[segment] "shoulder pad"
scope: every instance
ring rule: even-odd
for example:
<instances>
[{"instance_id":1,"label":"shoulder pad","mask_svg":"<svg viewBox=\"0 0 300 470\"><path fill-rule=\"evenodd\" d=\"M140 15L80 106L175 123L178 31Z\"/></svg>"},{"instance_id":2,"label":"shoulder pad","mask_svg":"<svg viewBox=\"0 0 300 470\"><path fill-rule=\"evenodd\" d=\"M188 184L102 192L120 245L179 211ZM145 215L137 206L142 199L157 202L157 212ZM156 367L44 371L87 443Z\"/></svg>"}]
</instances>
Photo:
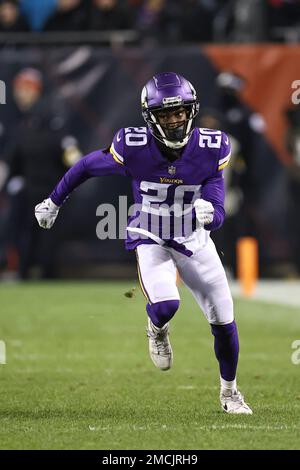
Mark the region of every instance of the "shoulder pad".
<instances>
[{"instance_id":1,"label":"shoulder pad","mask_svg":"<svg viewBox=\"0 0 300 470\"><path fill-rule=\"evenodd\" d=\"M218 163L218 170L221 170L227 166L230 160L231 154L231 144L228 135L223 132L222 133L221 142L221 146Z\"/></svg>"},{"instance_id":2,"label":"shoulder pad","mask_svg":"<svg viewBox=\"0 0 300 470\"><path fill-rule=\"evenodd\" d=\"M119 163L124 164L124 130L123 128L118 131L117 132L114 137L110 148L110 152L113 156L114 159Z\"/></svg>"}]
</instances>

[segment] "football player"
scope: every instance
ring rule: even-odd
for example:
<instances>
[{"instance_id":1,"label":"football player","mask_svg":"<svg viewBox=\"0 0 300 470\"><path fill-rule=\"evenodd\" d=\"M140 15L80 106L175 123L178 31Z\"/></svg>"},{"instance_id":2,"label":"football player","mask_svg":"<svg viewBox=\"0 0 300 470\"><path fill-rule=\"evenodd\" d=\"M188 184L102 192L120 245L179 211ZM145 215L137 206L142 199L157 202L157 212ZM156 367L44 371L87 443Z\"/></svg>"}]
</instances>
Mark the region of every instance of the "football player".
<instances>
[{"instance_id":1,"label":"football player","mask_svg":"<svg viewBox=\"0 0 300 470\"><path fill-rule=\"evenodd\" d=\"M149 350L152 361L161 370L171 369L173 354L169 338L169 322L179 308L180 298L176 283L177 269L182 280L191 291L210 324L220 371L220 398L222 409L228 413L237 414L253 414L237 387L236 378L239 349L238 333L233 311L233 303L224 269L209 232L218 229L224 221L224 189L223 168L228 164L230 157L230 143L227 135L218 130L194 128L194 121L199 109L199 104L194 87L187 79L173 72L156 74L143 88L141 96L142 113L148 127L132 127L120 129L116 134L110 148L93 152L82 159L67 172L47 199L36 206L36 217L40 226L49 229L53 224L63 203L72 190L90 177L117 174L128 176L132 179L134 198L139 210L134 211L128 220L126 249L136 250L140 283L147 300Z\"/></svg>"}]
</instances>

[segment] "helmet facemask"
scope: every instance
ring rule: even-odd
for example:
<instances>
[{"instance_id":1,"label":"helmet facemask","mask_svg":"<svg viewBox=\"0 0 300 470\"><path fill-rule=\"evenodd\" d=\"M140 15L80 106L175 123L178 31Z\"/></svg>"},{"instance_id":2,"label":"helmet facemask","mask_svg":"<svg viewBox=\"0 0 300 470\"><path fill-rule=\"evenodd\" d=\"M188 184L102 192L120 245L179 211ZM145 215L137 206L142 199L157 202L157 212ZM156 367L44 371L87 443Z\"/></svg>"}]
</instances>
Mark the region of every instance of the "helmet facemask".
<instances>
[{"instance_id":1,"label":"helmet facemask","mask_svg":"<svg viewBox=\"0 0 300 470\"><path fill-rule=\"evenodd\" d=\"M180 149L186 145L193 131L195 118L199 111L199 105L194 88L188 81L174 74L162 74L166 76L175 76L177 80L185 80L187 89L183 90L179 88L176 82L176 88L168 89L168 86L159 88L160 92L159 99L153 101L149 95L148 83L143 89L141 98L142 104L142 114L150 130L154 137L168 147L174 149ZM159 121L159 113L171 111L174 112L180 108L184 108L186 112L186 121L179 121L178 126L176 122L164 124ZM155 84L156 82L156 77L153 78Z\"/></svg>"},{"instance_id":2,"label":"helmet facemask","mask_svg":"<svg viewBox=\"0 0 300 470\"><path fill-rule=\"evenodd\" d=\"M143 115L154 137L165 145L170 148L177 149L181 148L186 145L193 129L194 119L197 113L196 106L195 104L181 106L160 108L155 110L150 110ZM184 109L186 113L186 120L180 120L170 123L163 124L159 118L159 113L171 111L175 112L181 108Z\"/></svg>"},{"instance_id":3,"label":"helmet facemask","mask_svg":"<svg viewBox=\"0 0 300 470\"><path fill-rule=\"evenodd\" d=\"M183 148L187 143L194 127L193 122L196 115L195 106L193 105L184 105L186 106L161 108L156 111L153 111L149 113L150 118L148 122L152 128L154 137L168 147L175 149ZM159 113L171 111L175 112L181 108L184 109L186 113L186 119L164 124L160 122Z\"/></svg>"}]
</instances>

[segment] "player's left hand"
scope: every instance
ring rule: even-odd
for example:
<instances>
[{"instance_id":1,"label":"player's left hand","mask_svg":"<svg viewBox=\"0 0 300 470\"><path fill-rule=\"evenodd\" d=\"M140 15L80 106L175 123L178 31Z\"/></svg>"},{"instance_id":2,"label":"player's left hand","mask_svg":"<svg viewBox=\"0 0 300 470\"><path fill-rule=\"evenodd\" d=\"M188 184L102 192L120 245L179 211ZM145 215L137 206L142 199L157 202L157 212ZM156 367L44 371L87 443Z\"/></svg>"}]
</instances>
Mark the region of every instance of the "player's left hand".
<instances>
[{"instance_id":1,"label":"player's left hand","mask_svg":"<svg viewBox=\"0 0 300 470\"><path fill-rule=\"evenodd\" d=\"M209 224L213 221L214 209L212 203L203 199L198 199L194 202L194 206L197 219L200 225L203 226Z\"/></svg>"}]
</instances>

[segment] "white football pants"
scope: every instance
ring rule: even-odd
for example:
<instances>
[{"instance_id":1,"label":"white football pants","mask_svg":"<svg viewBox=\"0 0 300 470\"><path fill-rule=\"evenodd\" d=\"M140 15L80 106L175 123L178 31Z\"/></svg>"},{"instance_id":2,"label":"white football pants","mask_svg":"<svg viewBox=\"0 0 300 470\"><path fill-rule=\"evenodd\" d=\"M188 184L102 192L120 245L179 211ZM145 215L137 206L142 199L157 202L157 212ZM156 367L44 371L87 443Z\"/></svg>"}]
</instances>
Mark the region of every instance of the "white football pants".
<instances>
[{"instance_id":1,"label":"white football pants","mask_svg":"<svg viewBox=\"0 0 300 470\"><path fill-rule=\"evenodd\" d=\"M172 248L162 246L155 244L142 244L137 247L137 255L139 276L142 290L150 303L155 303L170 300L180 300L179 294L176 283L177 270L182 280L191 291L197 302L210 324L222 325L231 323L234 319L232 298L224 269L213 242L210 237L208 243L197 251L190 257L180 253Z\"/></svg>"}]
</instances>

